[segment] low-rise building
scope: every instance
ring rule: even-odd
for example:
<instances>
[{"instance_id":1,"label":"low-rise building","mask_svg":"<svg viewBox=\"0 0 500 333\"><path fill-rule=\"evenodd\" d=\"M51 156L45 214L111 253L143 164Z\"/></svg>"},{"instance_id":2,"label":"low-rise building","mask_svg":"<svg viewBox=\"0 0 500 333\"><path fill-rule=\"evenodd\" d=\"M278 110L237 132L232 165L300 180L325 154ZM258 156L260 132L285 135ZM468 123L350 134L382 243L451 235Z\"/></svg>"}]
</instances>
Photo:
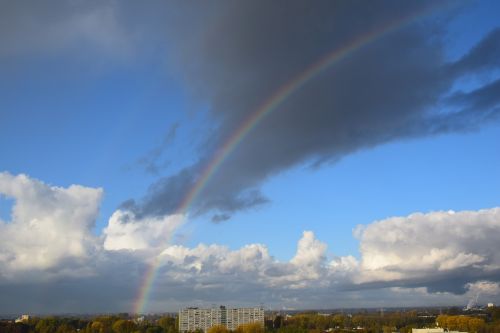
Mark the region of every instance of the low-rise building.
<instances>
[{"instance_id":1,"label":"low-rise building","mask_svg":"<svg viewBox=\"0 0 500 333\"><path fill-rule=\"evenodd\" d=\"M14 321L17 323L23 322L27 322L30 318L30 316L26 314L24 314L22 315Z\"/></svg>"},{"instance_id":2,"label":"low-rise building","mask_svg":"<svg viewBox=\"0 0 500 333\"><path fill-rule=\"evenodd\" d=\"M418 329L412 328L412 333L452 333L467 333L469 332L451 331L445 330L442 328L426 328Z\"/></svg>"},{"instance_id":3,"label":"low-rise building","mask_svg":"<svg viewBox=\"0 0 500 333\"><path fill-rule=\"evenodd\" d=\"M412 328L412 333L444 333L444 329L442 328L424 328L420 329Z\"/></svg>"}]
</instances>

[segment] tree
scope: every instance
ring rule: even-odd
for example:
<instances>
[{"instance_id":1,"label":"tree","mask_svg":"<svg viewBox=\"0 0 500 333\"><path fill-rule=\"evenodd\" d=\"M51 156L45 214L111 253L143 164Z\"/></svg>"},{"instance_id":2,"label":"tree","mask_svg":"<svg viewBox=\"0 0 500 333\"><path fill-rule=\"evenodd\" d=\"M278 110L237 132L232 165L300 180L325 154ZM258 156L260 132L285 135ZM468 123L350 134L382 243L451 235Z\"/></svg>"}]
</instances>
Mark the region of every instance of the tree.
<instances>
[{"instance_id":1,"label":"tree","mask_svg":"<svg viewBox=\"0 0 500 333\"><path fill-rule=\"evenodd\" d=\"M57 320L53 317L47 317L49 318L44 318L38 321L35 327L35 331L38 333L55 333L57 329L58 324Z\"/></svg>"},{"instance_id":2,"label":"tree","mask_svg":"<svg viewBox=\"0 0 500 333\"><path fill-rule=\"evenodd\" d=\"M229 331L225 326L221 325L215 325L210 328L207 333L229 333Z\"/></svg>"},{"instance_id":3,"label":"tree","mask_svg":"<svg viewBox=\"0 0 500 333\"><path fill-rule=\"evenodd\" d=\"M487 310L488 313L490 314L492 321L500 321L500 307L496 306L492 306L494 307L489 307Z\"/></svg>"},{"instance_id":4,"label":"tree","mask_svg":"<svg viewBox=\"0 0 500 333\"><path fill-rule=\"evenodd\" d=\"M468 328L469 332L474 333L476 333L480 331L485 325L485 323L483 319L477 318L470 318L468 322Z\"/></svg>"},{"instance_id":5,"label":"tree","mask_svg":"<svg viewBox=\"0 0 500 333\"><path fill-rule=\"evenodd\" d=\"M176 319L173 317L167 316L163 316L165 317L161 317L158 321L158 325L162 328L165 333L173 333L177 331L176 328Z\"/></svg>"},{"instance_id":6,"label":"tree","mask_svg":"<svg viewBox=\"0 0 500 333\"><path fill-rule=\"evenodd\" d=\"M448 316L446 315L439 315L436 320L437 324L442 328L447 328L448 326Z\"/></svg>"},{"instance_id":7,"label":"tree","mask_svg":"<svg viewBox=\"0 0 500 333\"><path fill-rule=\"evenodd\" d=\"M284 326L277 330L278 333L307 333L307 330L303 328L295 326Z\"/></svg>"},{"instance_id":8,"label":"tree","mask_svg":"<svg viewBox=\"0 0 500 333\"><path fill-rule=\"evenodd\" d=\"M470 318L471 317L463 316L459 316L456 320L457 329L460 331L467 331L468 329L468 325Z\"/></svg>"},{"instance_id":9,"label":"tree","mask_svg":"<svg viewBox=\"0 0 500 333\"><path fill-rule=\"evenodd\" d=\"M90 324L90 332L93 333L103 333L104 331L104 325L103 323L98 321L95 321Z\"/></svg>"},{"instance_id":10,"label":"tree","mask_svg":"<svg viewBox=\"0 0 500 333\"><path fill-rule=\"evenodd\" d=\"M335 315L334 315L332 320L335 327L344 328L345 316L341 314L337 314Z\"/></svg>"},{"instance_id":11,"label":"tree","mask_svg":"<svg viewBox=\"0 0 500 333\"><path fill-rule=\"evenodd\" d=\"M119 333L130 333L134 332L137 328L136 324L132 321L123 319L118 319L120 320L115 321L112 326L114 332Z\"/></svg>"},{"instance_id":12,"label":"tree","mask_svg":"<svg viewBox=\"0 0 500 333\"><path fill-rule=\"evenodd\" d=\"M72 333L77 331L72 327L66 323L63 323L59 325L56 331L56 333Z\"/></svg>"},{"instance_id":13,"label":"tree","mask_svg":"<svg viewBox=\"0 0 500 333\"><path fill-rule=\"evenodd\" d=\"M146 333L163 333L164 331L165 330L161 327L159 326L151 326L153 327L149 327L146 329Z\"/></svg>"},{"instance_id":14,"label":"tree","mask_svg":"<svg viewBox=\"0 0 500 333\"><path fill-rule=\"evenodd\" d=\"M386 325L382 326L383 333L391 333L395 331L396 329L395 327L389 326L384 326Z\"/></svg>"},{"instance_id":15,"label":"tree","mask_svg":"<svg viewBox=\"0 0 500 333\"><path fill-rule=\"evenodd\" d=\"M456 330L458 329L458 325L457 316L448 316L447 321L447 328L450 330Z\"/></svg>"},{"instance_id":16,"label":"tree","mask_svg":"<svg viewBox=\"0 0 500 333\"><path fill-rule=\"evenodd\" d=\"M283 320L282 316L278 315L278 317L277 315L273 321L273 328L280 328L282 326Z\"/></svg>"},{"instance_id":17,"label":"tree","mask_svg":"<svg viewBox=\"0 0 500 333\"><path fill-rule=\"evenodd\" d=\"M247 323L249 324L244 324L239 326L235 331L235 333L264 333L264 327L259 323Z\"/></svg>"},{"instance_id":18,"label":"tree","mask_svg":"<svg viewBox=\"0 0 500 333\"><path fill-rule=\"evenodd\" d=\"M112 328L113 323L117 320L117 317L109 316L99 316L94 319L94 322L100 322L102 325L99 333L113 333L114 331Z\"/></svg>"}]
</instances>

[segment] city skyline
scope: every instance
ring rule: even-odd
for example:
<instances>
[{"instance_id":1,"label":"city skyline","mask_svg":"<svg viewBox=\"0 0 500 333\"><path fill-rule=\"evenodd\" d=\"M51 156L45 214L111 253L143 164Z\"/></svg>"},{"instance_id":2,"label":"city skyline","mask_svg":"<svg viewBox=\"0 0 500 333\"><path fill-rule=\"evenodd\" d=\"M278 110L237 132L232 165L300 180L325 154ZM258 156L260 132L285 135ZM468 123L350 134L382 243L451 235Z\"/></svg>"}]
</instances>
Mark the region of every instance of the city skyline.
<instances>
[{"instance_id":1,"label":"city skyline","mask_svg":"<svg viewBox=\"0 0 500 333\"><path fill-rule=\"evenodd\" d=\"M406 2L278 1L207 2L203 3L155 2L148 3L63 1L41 2L1 3L0 54L0 262L0 313L33 313L166 312L189 306L208 306L214 303L242 307L263 303L272 308L320 309L465 305L473 297L481 303L500 303L500 208L498 193L500 184L500 27L496 15L500 8L496 1L445 2L410 1Z\"/></svg>"}]
</instances>

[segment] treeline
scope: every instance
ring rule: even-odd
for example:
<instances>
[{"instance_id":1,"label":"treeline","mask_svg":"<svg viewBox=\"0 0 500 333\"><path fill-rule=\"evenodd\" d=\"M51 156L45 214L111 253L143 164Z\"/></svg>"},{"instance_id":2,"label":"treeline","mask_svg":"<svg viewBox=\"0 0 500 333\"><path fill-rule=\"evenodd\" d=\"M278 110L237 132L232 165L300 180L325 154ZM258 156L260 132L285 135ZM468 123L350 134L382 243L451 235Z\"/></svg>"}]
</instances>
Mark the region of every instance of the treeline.
<instances>
[{"instance_id":1,"label":"treeline","mask_svg":"<svg viewBox=\"0 0 500 333\"><path fill-rule=\"evenodd\" d=\"M483 319L475 316L457 315L449 316L451 315L441 315L436 318L438 326L448 330L464 331L472 333L500 333L500 307L491 307L486 310L486 315Z\"/></svg>"},{"instance_id":2,"label":"treeline","mask_svg":"<svg viewBox=\"0 0 500 333\"><path fill-rule=\"evenodd\" d=\"M449 330L454 330L466 332L476 333L482 331L485 327L485 320L481 318L474 317L468 316L459 316L439 315L436 321L439 327Z\"/></svg>"},{"instance_id":3,"label":"treeline","mask_svg":"<svg viewBox=\"0 0 500 333\"><path fill-rule=\"evenodd\" d=\"M265 329L264 328L261 324L257 323L250 323L248 324L240 325L237 329L232 332L236 333L265 333ZM207 332L208 333L230 333L231 331L226 328L227 327L221 325L217 325L210 328ZM198 332L196 333L202 333L200 332L202 331Z\"/></svg>"},{"instance_id":4,"label":"treeline","mask_svg":"<svg viewBox=\"0 0 500 333\"><path fill-rule=\"evenodd\" d=\"M100 316L88 320L82 319L60 318L55 317L39 318L34 318L22 323L0 323L0 333L178 333L177 320L173 317L165 316L153 321L146 320L139 322L120 316Z\"/></svg>"},{"instance_id":5,"label":"treeline","mask_svg":"<svg viewBox=\"0 0 500 333\"><path fill-rule=\"evenodd\" d=\"M176 317L166 316L162 317L156 320L145 320L140 322L119 316L100 316L88 320L82 319L73 319L52 317L42 318L34 318L22 323L0 322L0 333L178 333L178 323ZM237 328L233 333L265 333L264 328L259 324L246 324ZM229 333L229 330L223 326L214 326L206 333ZM204 333L200 330L192 333Z\"/></svg>"},{"instance_id":6,"label":"treeline","mask_svg":"<svg viewBox=\"0 0 500 333\"><path fill-rule=\"evenodd\" d=\"M338 314L326 315L322 315L315 313L305 313L295 315L286 319L280 316L266 322L266 331L277 333L321 333L325 332L340 333L390 333L394 332L405 333L411 333L413 328L432 328L438 325L446 330L453 330L474 333L500 333L500 307L491 307L481 314L473 315L443 315L435 316L431 314L423 314L419 315L416 311L398 311L382 313L363 313L351 315ZM457 313L456 309L451 309L449 313Z\"/></svg>"},{"instance_id":7,"label":"treeline","mask_svg":"<svg viewBox=\"0 0 500 333\"><path fill-rule=\"evenodd\" d=\"M278 333L302 333L341 332L378 333L391 333L397 331L401 333L411 333L411 329L421 327L434 326L435 318L431 317L419 317L416 311L403 311L399 312L378 313L344 314L321 315L314 313L307 313L295 315L286 319L277 316L272 323L270 322L266 325L268 330Z\"/></svg>"},{"instance_id":8,"label":"treeline","mask_svg":"<svg viewBox=\"0 0 500 333\"><path fill-rule=\"evenodd\" d=\"M422 315L414 311L393 311L384 313L334 314L325 315L314 313L306 313L296 314L290 317L278 316L266 320L265 328L258 324L243 325L232 333L372 333L411 333L412 328L434 327L438 325L447 330L465 331L471 333L500 333L500 307L493 307L480 314L474 315L457 315L451 311L444 315L434 316L432 314ZM0 322L0 333L178 333L178 324L175 317L167 316L142 321L132 320L125 315L120 316L101 316L88 319L47 317L49 318L34 318L24 323L14 323ZM230 333L224 326L215 326L208 333ZM192 333L204 333L200 331Z\"/></svg>"}]
</instances>

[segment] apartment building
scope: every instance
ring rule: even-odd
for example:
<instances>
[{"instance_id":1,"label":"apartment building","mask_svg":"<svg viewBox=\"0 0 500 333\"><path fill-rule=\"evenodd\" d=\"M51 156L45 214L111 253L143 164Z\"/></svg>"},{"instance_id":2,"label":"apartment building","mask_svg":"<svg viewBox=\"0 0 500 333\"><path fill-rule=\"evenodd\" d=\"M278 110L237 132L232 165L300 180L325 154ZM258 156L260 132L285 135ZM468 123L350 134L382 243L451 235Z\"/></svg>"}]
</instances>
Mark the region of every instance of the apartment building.
<instances>
[{"instance_id":1,"label":"apartment building","mask_svg":"<svg viewBox=\"0 0 500 333\"><path fill-rule=\"evenodd\" d=\"M264 309L259 307L251 308L227 308L223 305L218 308L197 308L193 307L183 309L179 311L179 331L183 333L199 330L206 332L213 326L220 325L227 327L230 330L234 330L241 325L251 323L258 323L264 326Z\"/></svg>"}]
</instances>

